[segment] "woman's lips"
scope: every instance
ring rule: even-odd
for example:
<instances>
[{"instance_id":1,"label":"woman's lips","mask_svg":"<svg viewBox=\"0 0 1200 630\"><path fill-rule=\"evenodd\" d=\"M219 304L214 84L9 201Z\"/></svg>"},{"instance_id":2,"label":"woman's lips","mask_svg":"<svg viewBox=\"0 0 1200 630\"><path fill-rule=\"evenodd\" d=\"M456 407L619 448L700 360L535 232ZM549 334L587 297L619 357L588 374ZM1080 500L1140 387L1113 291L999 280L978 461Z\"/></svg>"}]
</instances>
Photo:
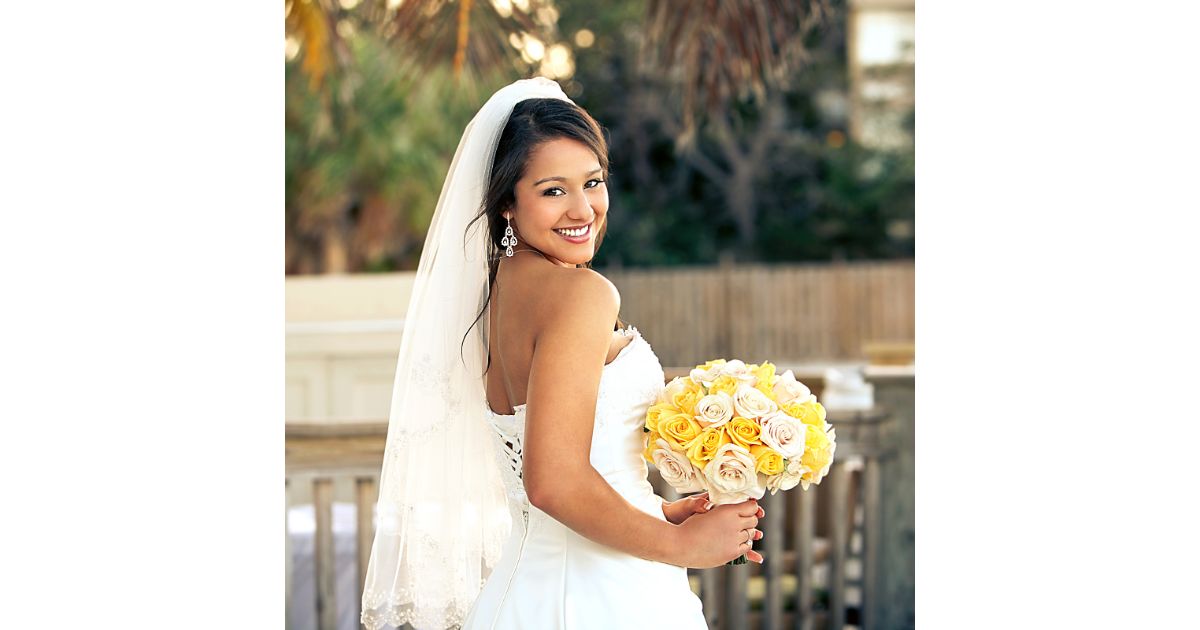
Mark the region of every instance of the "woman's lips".
<instances>
[{"instance_id":1,"label":"woman's lips","mask_svg":"<svg viewBox=\"0 0 1200 630\"><path fill-rule=\"evenodd\" d=\"M569 236L557 230L553 230L563 239L573 243L586 243L591 237L594 222L587 225L587 230L582 234L578 236Z\"/></svg>"}]
</instances>

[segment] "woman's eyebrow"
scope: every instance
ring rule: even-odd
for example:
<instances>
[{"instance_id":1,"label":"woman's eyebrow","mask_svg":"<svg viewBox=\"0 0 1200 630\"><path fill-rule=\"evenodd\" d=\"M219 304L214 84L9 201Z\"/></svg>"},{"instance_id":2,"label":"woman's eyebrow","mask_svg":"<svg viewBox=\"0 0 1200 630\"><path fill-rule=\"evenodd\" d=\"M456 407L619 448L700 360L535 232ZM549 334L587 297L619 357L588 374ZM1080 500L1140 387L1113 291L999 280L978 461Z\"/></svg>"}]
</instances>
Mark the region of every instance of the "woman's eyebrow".
<instances>
[{"instance_id":1,"label":"woman's eyebrow","mask_svg":"<svg viewBox=\"0 0 1200 630\"><path fill-rule=\"evenodd\" d=\"M534 186L540 185L542 183L549 181L566 181L566 178L559 176L553 176L540 179L532 184ZM599 167L585 174L585 176L589 176L600 172L602 169Z\"/></svg>"}]
</instances>

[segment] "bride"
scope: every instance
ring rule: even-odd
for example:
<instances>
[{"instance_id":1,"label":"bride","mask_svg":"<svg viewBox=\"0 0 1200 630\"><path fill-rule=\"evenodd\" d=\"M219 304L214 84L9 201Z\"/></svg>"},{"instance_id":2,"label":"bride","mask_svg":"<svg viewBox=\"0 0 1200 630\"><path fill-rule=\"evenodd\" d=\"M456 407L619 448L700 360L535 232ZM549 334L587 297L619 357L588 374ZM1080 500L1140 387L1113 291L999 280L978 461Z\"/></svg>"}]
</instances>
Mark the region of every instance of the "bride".
<instances>
[{"instance_id":1,"label":"bride","mask_svg":"<svg viewBox=\"0 0 1200 630\"><path fill-rule=\"evenodd\" d=\"M619 327L619 294L609 281L588 267L607 229L607 148L600 126L550 79L519 80L493 94L467 126L442 189L417 272L402 337L377 509L376 531L363 592L362 622L369 629L408 623L421 630L460 627L467 629L706 628L700 602L689 587L686 569L717 567L743 554L761 564L763 557L749 548L762 534L755 526L764 513L755 501L711 507L702 493L671 503L654 494L643 455L642 419L663 388L664 372L650 345L633 326Z\"/></svg>"}]
</instances>

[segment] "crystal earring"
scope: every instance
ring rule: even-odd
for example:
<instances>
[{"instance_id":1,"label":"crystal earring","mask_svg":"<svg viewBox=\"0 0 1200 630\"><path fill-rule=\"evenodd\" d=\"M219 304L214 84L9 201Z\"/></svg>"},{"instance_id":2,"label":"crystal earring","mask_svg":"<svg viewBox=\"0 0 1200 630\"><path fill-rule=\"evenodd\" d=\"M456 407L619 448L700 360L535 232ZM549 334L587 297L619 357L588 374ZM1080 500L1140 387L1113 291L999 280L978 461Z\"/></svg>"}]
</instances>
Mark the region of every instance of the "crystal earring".
<instances>
[{"instance_id":1,"label":"crystal earring","mask_svg":"<svg viewBox=\"0 0 1200 630\"><path fill-rule=\"evenodd\" d=\"M511 223L511 216L508 219L508 225L506 228L505 234L501 242L501 245L507 248L505 252L506 256L512 257L514 254L513 246L517 244L517 239L513 231Z\"/></svg>"}]
</instances>

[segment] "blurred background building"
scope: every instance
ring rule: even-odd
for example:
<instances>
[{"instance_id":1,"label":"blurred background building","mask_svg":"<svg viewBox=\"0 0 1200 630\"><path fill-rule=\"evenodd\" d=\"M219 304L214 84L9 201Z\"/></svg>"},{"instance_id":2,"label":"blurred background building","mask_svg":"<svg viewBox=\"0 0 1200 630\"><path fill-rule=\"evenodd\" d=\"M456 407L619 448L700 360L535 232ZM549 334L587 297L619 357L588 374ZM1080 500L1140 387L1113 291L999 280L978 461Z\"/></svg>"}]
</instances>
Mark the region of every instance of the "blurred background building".
<instances>
[{"instance_id":1,"label":"blurred background building","mask_svg":"<svg viewBox=\"0 0 1200 630\"><path fill-rule=\"evenodd\" d=\"M774 362L843 406L829 405L839 439L838 464L819 488L779 496L778 522L765 523L768 564L692 572L712 628L913 627L913 158L914 4L896 0L726 1L292 0L286 1L286 371L289 628L354 628L380 456L409 286L446 170L466 122L493 91L518 78L549 76L607 129L611 154L609 233L592 266L615 282L622 295L622 319L637 326L653 344L670 378L705 360L721 356Z\"/></svg>"}]
</instances>

